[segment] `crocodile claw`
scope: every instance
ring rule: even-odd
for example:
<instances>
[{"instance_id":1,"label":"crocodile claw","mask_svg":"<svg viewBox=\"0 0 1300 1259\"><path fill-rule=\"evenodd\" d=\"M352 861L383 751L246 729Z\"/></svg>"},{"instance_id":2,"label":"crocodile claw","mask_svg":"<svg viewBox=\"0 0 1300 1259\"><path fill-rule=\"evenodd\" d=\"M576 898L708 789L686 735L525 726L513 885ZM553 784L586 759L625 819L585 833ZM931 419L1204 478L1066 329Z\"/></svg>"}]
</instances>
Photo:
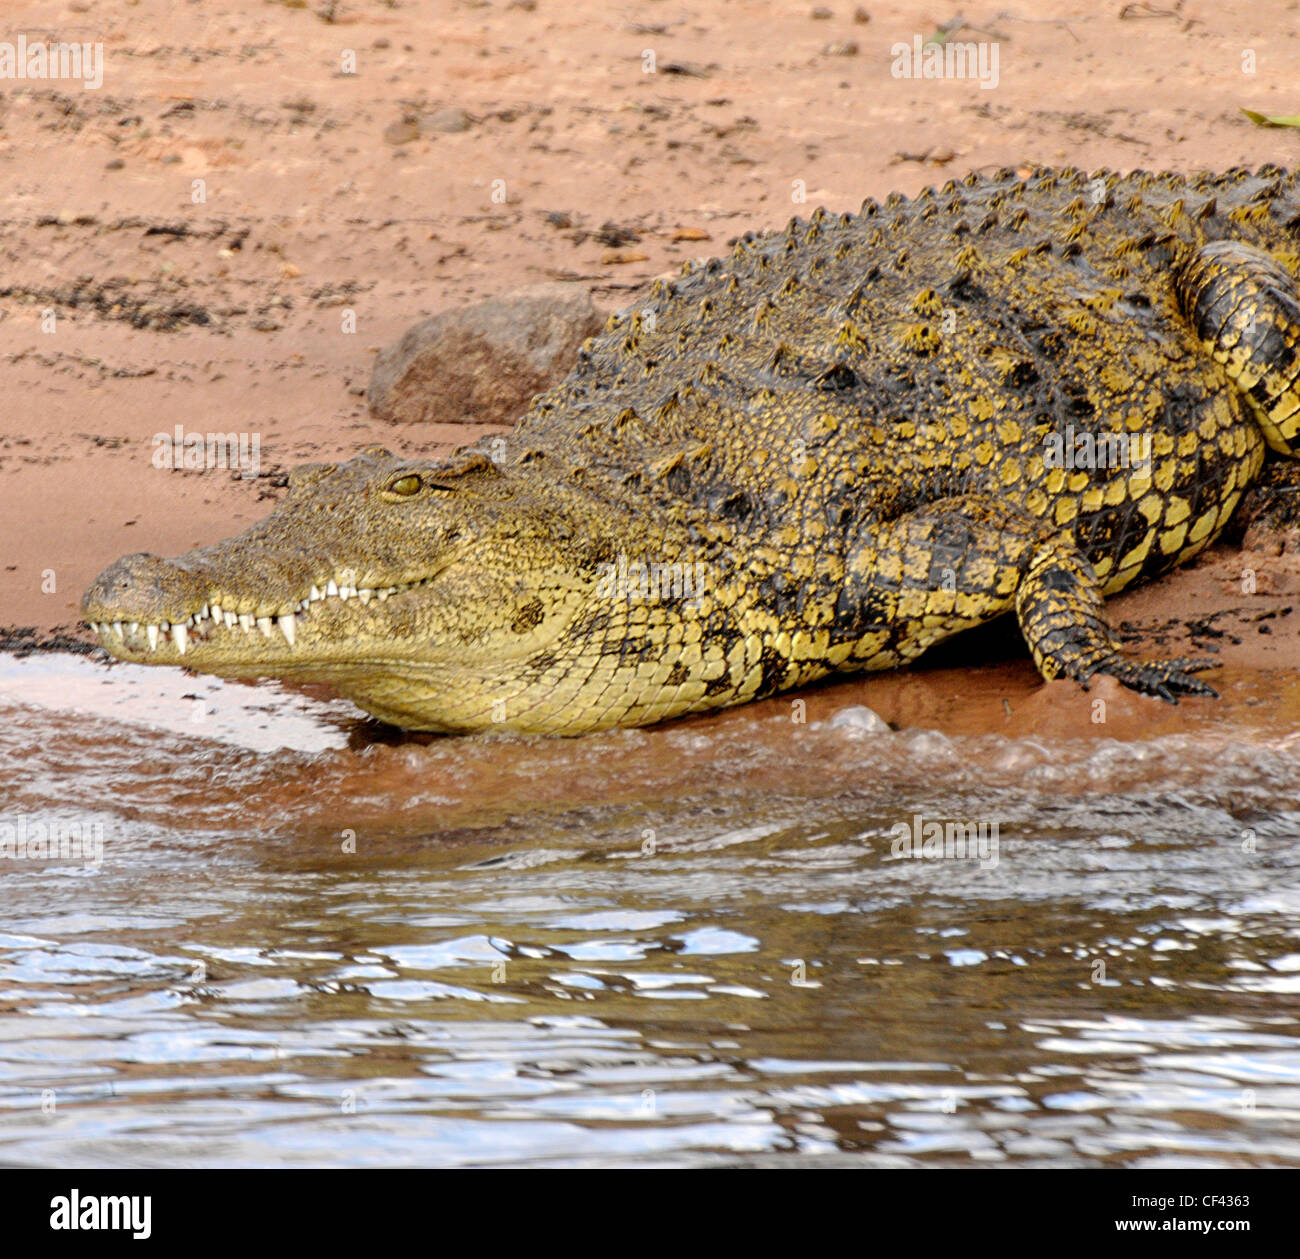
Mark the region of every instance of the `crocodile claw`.
<instances>
[{"instance_id":1,"label":"crocodile claw","mask_svg":"<svg viewBox=\"0 0 1300 1259\"><path fill-rule=\"evenodd\" d=\"M1140 693L1157 697L1176 706L1180 694L1218 698L1218 691L1190 675L1205 670L1218 667L1222 662L1212 658L1178 658L1166 661L1140 662L1116 657L1099 665L1088 677L1104 674L1116 677L1123 685Z\"/></svg>"}]
</instances>

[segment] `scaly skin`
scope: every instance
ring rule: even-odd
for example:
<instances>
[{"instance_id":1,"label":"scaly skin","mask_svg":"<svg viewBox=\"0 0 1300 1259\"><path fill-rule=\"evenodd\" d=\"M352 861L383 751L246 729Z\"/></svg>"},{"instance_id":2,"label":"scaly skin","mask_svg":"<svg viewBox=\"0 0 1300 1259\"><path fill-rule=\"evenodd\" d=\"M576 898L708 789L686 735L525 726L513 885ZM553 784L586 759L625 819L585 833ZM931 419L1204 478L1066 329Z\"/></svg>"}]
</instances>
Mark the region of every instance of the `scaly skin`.
<instances>
[{"instance_id":1,"label":"scaly skin","mask_svg":"<svg viewBox=\"0 0 1300 1259\"><path fill-rule=\"evenodd\" d=\"M1297 175L1268 168L1197 176L1041 171L1024 182L1008 171L837 217L819 211L783 232L742 238L729 259L693 266L611 321L567 379L536 399L494 464L484 443L440 461L402 460L375 448L342 465L300 467L275 513L237 538L170 560L130 555L100 574L82 608L113 656L216 673L328 682L375 716L408 728L454 732L494 729L573 734L746 702L835 672L896 667L960 630L1014 610L1042 676L1086 680L1101 672L1163 698L1214 692L1190 675L1211 661L1130 662L1114 650L1103 598L1196 555L1220 533L1271 447L1292 456L1300 449ZM1150 439L1149 462L1078 468L1053 464L1053 442L1081 436ZM656 565L653 583L641 583L636 564ZM629 591L610 579L621 568L632 575Z\"/></svg>"}]
</instances>

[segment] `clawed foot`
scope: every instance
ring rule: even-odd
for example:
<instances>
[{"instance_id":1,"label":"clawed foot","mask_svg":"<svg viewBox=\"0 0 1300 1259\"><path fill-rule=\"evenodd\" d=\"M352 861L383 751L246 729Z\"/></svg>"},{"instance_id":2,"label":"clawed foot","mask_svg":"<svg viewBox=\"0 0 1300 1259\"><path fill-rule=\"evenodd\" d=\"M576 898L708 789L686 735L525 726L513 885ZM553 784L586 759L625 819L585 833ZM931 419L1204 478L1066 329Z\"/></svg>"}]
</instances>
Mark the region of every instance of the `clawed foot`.
<instances>
[{"instance_id":1,"label":"clawed foot","mask_svg":"<svg viewBox=\"0 0 1300 1259\"><path fill-rule=\"evenodd\" d=\"M1086 686L1089 677L1104 674L1116 677L1123 685L1141 693L1157 697L1176 706L1179 695L1191 695L1218 698L1218 691L1190 675L1194 673L1219 666L1221 662L1212 658L1181 658L1165 661L1143 662L1130 660L1117 656L1099 665L1080 681Z\"/></svg>"}]
</instances>

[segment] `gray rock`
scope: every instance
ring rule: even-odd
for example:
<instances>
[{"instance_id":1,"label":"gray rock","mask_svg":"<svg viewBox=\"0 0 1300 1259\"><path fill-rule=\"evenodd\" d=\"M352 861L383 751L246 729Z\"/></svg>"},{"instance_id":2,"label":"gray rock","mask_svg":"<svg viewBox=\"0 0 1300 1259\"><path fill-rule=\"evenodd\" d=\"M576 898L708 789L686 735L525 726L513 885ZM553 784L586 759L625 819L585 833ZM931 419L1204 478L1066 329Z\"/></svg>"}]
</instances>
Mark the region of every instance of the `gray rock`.
<instances>
[{"instance_id":1,"label":"gray rock","mask_svg":"<svg viewBox=\"0 0 1300 1259\"><path fill-rule=\"evenodd\" d=\"M544 285L444 312L417 325L378 355L367 394L369 407L376 417L399 423L450 422L507 424L519 419L533 396L558 381L575 365L581 342L603 329L604 318L594 306L588 293L557 285Z\"/></svg>"}]
</instances>

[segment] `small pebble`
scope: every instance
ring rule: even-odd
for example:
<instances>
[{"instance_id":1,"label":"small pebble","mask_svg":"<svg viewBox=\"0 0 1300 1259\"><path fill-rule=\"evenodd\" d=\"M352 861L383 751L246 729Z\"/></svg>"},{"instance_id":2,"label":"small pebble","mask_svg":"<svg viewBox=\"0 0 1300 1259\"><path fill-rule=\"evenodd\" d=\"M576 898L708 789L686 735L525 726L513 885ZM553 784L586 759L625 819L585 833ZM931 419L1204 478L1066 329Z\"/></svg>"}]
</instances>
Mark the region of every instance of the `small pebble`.
<instances>
[{"instance_id":1,"label":"small pebble","mask_svg":"<svg viewBox=\"0 0 1300 1259\"><path fill-rule=\"evenodd\" d=\"M838 711L831 719L829 724L833 728L842 728L855 735L890 733L890 728L887 722L867 706L853 706Z\"/></svg>"},{"instance_id":2,"label":"small pebble","mask_svg":"<svg viewBox=\"0 0 1300 1259\"><path fill-rule=\"evenodd\" d=\"M424 133L460 133L468 130L472 124L472 120L465 110L458 108L446 108L421 116L419 123L419 130Z\"/></svg>"},{"instance_id":3,"label":"small pebble","mask_svg":"<svg viewBox=\"0 0 1300 1259\"><path fill-rule=\"evenodd\" d=\"M408 119L402 119L389 124L384 128L383 137L384 141L391 145L400 145L408 143L418 138L419 134L419 128L415 121Z\"/></svg>"}]
</instances>

